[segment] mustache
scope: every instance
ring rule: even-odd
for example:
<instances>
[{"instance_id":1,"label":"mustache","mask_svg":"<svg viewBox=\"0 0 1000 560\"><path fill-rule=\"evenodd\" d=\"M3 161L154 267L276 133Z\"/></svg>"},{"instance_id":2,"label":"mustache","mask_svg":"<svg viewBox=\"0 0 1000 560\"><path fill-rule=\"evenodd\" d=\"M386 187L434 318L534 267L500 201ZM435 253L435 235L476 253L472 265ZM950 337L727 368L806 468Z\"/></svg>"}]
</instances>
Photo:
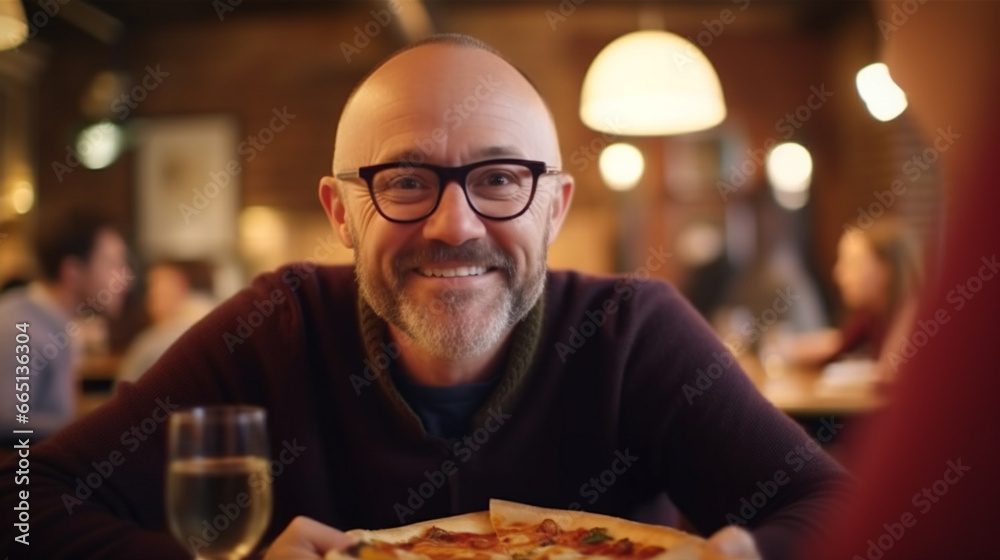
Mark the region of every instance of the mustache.
<instances>
[{"instance_id":1,"label":"mustache","mask_svg":"<svg viewBox=\"0 0 1000 560\"><path fill-rule=\"evenodd\" d=\"M398 255L395 262L396 273L399 278L406 272L419 267L428 265L458 261L489 268L496 268L506 273L509 279L513 277L515 268L515 263L512 257L503 251L481 240L468 241L457 246L434 240L425 246L415 247L401 251Z\"/></svg>"}]
</instances>

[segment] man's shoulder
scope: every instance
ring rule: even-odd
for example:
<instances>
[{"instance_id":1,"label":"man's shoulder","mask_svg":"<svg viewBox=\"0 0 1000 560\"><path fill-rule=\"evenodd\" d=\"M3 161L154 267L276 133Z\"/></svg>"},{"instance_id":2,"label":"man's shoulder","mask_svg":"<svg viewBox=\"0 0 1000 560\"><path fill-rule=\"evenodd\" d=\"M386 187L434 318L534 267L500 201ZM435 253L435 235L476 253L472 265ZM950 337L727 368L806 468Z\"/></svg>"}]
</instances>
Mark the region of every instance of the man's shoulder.
<instances>
[{"instance_id":1,"label":"man's shoulder","mask_svg":"<svg viewBox=\"0 0 1000 560\"><path fill-rule=\"evenodd\" d=\"M27 287L19 287L0 294L0 310L4 310L13 309L31 306L32 303L29 297Z\"/></svg>"},{"instance_id":2,"label":"man's shoulder","mask_svg":"<svg viewBox=\"0 0 1000 560\"><path fill-rule=\"evenodd\" d=\"M28 288L24 287L14 289L0 295L0 314L7 322L12 324L24 321L54 323L53 319L43 306L33 299Z\"/></svg>"},{"instance_id":3,"label":"man's shoulder","mask_svg":"<svg viewBox=\"0 0 1000 560\"><path fill-rule=\"evenodd\" d=\"M329 292L346 296L350 294L352 299L356 284L353 265L322 265L312 261L288 263L270 271L259 274L251 283L251 288L268 292L274 289L279 289L293 294L300 298L308 298L320 292Z\"/></svg>"},{"instance_id":4,"label":"man's shoulder","mask_svg":"<svg viewBox=\"0 0 1000 560\"><path fill-rule=\"evenodd\" d=\"M661 279L651 278L647 274L597 275L567 270L549 272L546 296L546 313L550 323L558 328L579 326L588 321L597 321L619 335L645 333L641 336L659 336L680 331L702 334L709 333L707 325L682 294L671 284Z\"/></svg>"},{"instance_id":5,"label":"man's shoulder","mask_svg":"<svg viewBox=\"0 0 1000 560\"><path fill-rule=\"evenodd\" d=\"M547 294L549 304L574 303L586 306L594 302L609 299L618 302L626 302L632 300L651 303L658 301L665 305L672 305L683 303L684 299L672 284L664 280L650 277L648 272L640 273L609 275L585 273L573 270L551 270L547 276Z\"/></svg>"},{"instance_id":6,"label":"man's shoulder","mask_svg":"<svg viewBox=\"0 0 1000 560\"><path fill-rule=\"evenodd\" d=\"M681 330L692 332L698 329L700 318L683 296L668 282L643 275L631 274L610 276L589 274L576 271L563 270L549 272L546 290L545 311L548 325L558 333L572 333L574 329L591 329L599 326L610 337L608 342L647 336L658 337Z\"/></svg>"},{"instance_id":7,"label":"man's shoulder","mask_svg":"<svg viewBox=\"0 0 1000 560\"><path fill-rule=\"evenodd\" d=\"M32 320L26 316L30 306L30 302L27 298L23 288L16 288L0 295L0 316L3 320L0 324L0 335L6 335L16 330L15 324Z\"/></svg>"},{"instance_id":8,"label":"man's shoulder","mask_svg":"<svg viewBox=\"0 0 1000 560\"><path fill-rule=\"evenodd\" d=\"M665 363L678 364L677 356L712 357L712 352L721 349L709 326L680 293L668 282L636 273L617 276L600 276L571 271L553 271L548 278L545 313L548 334L553 340L554 355L565 365L571 357L581 364L588 364L596 360L627 358L635 363L657 364L657 369Z\"/></svg>"}]
</instances>

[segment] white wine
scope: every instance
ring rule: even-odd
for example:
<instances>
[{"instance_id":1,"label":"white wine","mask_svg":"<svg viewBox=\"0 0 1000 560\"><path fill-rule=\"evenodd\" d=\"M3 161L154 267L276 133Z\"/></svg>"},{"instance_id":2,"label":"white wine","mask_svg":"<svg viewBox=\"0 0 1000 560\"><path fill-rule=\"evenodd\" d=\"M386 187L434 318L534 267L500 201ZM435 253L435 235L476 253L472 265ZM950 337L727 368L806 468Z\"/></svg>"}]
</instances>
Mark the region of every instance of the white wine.
<instances>
[{"instance_id":1,"label":"white wine","mask_svg":"<svg viewBox=\"0 0 1000 560\"><path fill-rule=\"evenodd\" d=\"M272 489L265 458L251 456L179 459L169 463L166 486L166 512L171 532L193 555L203 559L234 560L245 557L251 552L269 525L272 507Z\"/></svg>"}]
</instances>

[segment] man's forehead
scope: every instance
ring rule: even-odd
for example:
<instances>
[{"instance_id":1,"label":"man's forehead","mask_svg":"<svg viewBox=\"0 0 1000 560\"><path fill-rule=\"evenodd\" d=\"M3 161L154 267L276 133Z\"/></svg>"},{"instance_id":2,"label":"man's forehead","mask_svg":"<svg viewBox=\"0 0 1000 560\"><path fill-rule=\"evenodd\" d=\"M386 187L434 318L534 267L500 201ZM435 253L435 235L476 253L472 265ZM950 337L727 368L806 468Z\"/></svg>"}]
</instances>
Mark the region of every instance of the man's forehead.
<instances>
[{"instance_id":1,"label":"man's forehead","mask_svg":"<svg viewBox=\"0 0 1000 560\"><path fill-rule=\"evenodd\" d=\"M415 139L406 138L407 133L414 132L423 136L437 135L433 140L440 144L474 128L495 136L484 145L471 147L476 150L503 149L507 145L515 145L516 151L545 151L533 157L559 158L554 128L547 108L535 89L519 71L496 54L472 47L442 43L424 45L402 53L378 68L357 90L345 108L338 128L334 168L343 169L368 164L376 154L383 158L386 152L403 152L417 148ZM526 139L528 146L519 146L519 139ZM551 144L543 148L533 144Z\"/></svg>"}]
</instances>

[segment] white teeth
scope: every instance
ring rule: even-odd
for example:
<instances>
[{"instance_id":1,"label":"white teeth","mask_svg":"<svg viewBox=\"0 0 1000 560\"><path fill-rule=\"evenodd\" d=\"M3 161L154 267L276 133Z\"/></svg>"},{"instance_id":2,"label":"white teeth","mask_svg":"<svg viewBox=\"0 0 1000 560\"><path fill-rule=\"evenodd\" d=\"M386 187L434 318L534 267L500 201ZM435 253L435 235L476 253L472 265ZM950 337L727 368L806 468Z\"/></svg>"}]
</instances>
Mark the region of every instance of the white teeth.
<instances>
[{"instance_id":1,"label":"white teeth","mask_svg":"<svg viewBox=\"0 0 1000 560\"><path fill-rule=\"evenodd\" d=\"M441 269L420 268L419 271L422 275L432 277L458 277L477 276L483 274L487 271L486 267L457 267L459 268Z\"/></svg>"}]
</instances>

